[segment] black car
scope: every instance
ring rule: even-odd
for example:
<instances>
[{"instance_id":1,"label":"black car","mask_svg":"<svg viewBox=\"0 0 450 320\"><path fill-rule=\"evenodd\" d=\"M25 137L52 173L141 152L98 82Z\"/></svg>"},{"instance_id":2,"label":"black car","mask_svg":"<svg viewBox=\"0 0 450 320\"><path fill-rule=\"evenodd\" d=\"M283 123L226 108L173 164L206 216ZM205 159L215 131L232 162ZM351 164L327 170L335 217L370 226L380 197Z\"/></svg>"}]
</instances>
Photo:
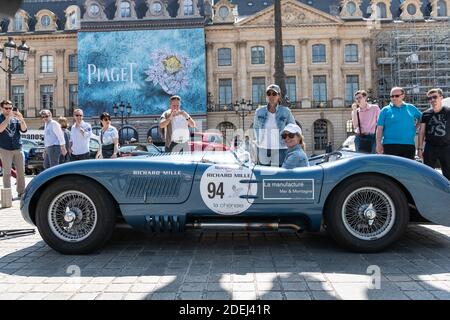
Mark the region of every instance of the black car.
<instances>
[{"instance_id":1,"label":"black car","mask_svg":"<svg viewBox=\"0 0 450 320\"><path fill-rule=\"evenodd\" d=\"M43 156L45 148L43 145L38 147L34 147L29 150L28 155L28 160L26 166L26 171L36 174L44 170L43 163ZM98 137L94 136L90 138L89 150L90 148L89 157L92 159L94 159L99 148L100 143Z\"/></svg>"}]
</instances>

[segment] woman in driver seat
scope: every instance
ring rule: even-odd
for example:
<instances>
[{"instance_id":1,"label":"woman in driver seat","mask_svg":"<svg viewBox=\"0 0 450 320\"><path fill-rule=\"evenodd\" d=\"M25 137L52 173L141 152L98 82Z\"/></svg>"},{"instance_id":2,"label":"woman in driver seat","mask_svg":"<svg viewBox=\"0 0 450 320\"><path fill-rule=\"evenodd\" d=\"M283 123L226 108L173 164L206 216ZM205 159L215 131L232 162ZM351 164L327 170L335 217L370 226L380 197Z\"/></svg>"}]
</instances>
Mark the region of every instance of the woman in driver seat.
<instances>
[{"instance_id":1,"label":"woman in driver seat","mask_svg":"<svg viewBox=\"0 0 450 320\"><path fill-rule=\"evenodd\" d=\"M286 169L291 169L299 167L304 167L309 166L308 158L304 150L305 148L304 139L301 128L295 124L288 124L283 130L281 135L285 142L288 148L282 167Z\"/></svg>"}]
</instances>

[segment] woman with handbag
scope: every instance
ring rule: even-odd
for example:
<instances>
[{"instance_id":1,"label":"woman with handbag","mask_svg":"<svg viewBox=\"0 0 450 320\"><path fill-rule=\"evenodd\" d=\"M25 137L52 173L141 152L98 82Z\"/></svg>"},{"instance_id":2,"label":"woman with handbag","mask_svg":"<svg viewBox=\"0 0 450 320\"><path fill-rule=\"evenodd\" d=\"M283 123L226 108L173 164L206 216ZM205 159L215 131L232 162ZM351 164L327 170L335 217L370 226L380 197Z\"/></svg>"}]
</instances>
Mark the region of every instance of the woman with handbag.
<instances>
[{"instance_id":1,"label":"woman with handbag","mask_svg":"<svg viewBox=\"0 0 450 320\"><path fill-rule=\"evenodd\" d=\"M116 158L118 154L119 145L118 144L118 132L116 128L111 125L111 117L107 112L103 112L100 117L102 129L101 128L100 139L101 143L98 151L97 152L96 159Z\"/></svg>"},{"instance_id":2,"label":"woman with handbag","mask_svg":"<svg viewBox=\"0 0 450 320\"><path fill-rule=\"evenodd\" d=\"M356 133L355 142L355 147L357 152L371 153L375 153L376 147L376 141L375 136L377 120L380 113L380 108L376 105L367 103L367 92L364 90L359 90L354 94L355 102L352 106L352 121L354 129Z\"/></svg>"}]
</instances>

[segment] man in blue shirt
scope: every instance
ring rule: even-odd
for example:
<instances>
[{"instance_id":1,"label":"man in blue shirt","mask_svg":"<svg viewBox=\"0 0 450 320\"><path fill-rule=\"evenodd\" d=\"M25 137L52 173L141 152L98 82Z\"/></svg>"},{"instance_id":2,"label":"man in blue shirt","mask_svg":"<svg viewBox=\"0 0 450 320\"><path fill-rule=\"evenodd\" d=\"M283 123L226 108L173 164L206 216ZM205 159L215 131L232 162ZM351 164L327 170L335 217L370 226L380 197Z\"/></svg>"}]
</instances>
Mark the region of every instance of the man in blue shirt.
<instances>
[{"instance_id":1,"label":"man in blue shirt","mask_svg":"<svg viewBox=\"0 0 450 320\"><path fill-rule=\"evenodd\" d=\"M405 89L398 87L393 87L390 95L391 103L382 109L378 119L377 125L376 138L377 142L376 149L377 153L382 154L395 155L411 159L415 159L415 144L416 128L418 125L422 114L414 105L403 102L405 95Z\"/></svg>"},{"instance_id":2,"label":"man in blue shirt","mask_svg":"<svg viewBox=\"0 0 450 320\"><path fill-rule=\"evenodd\" d=\"M23 193L25 188L24 169L24 159L22 149L21 132L27 132L27 126L21 113L17 110L13 111L12 102L8 100L3 100L0 104L1 109L0 120L0 157L2 162L3 172L3 188L11 188L11 168L14 163L16 169L17 191L19 198Z\"/></svg>"}]
</instances>

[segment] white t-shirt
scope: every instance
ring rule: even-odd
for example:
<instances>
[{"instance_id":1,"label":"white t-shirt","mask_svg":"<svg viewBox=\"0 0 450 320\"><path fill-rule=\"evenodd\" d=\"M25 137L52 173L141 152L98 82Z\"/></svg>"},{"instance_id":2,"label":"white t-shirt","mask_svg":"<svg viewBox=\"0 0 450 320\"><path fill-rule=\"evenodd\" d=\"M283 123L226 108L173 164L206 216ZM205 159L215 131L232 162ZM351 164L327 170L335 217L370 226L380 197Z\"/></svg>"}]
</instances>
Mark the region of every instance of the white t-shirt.
<instances>
[{"instance_id":1,"label":"white t-shirt","mask_svg":"<svg viewBox=\"0 0 450 320\"><path fill-rule=\"evenodd\" d=\"M172 128L172 142L179 143L184 143L188 141L190 136L189 130L188 127L188 122L184 116L182 115L178 115L173 118L171 122Z\"/></svg>"},{"instance_id":2,"label":"white t-shirt","mask_svg":"<svg viewBox=\"0 0 450 320\"><path fill-rule=\"evenodd\" d=\"M262 138L261 142L260 147L266 149L278 149L280 148L279 144L280 134L276 121L276 115L275 113L267 112L267 117L265 125L265 128L261 130Z\"/></svg>"},{"instance_id":3,"label":"white t-shirt","mask_svg":"<svg viewBox=\"0 0 450 320\"><path fill-rule=\"evenodd\" d=\"M104 133L102 130L101 137L102 145L108 145L113 144L113 139L118 139L118 132L116 128L112 126L109 126L107 130Z\"/></svg>"}]
</instances>

